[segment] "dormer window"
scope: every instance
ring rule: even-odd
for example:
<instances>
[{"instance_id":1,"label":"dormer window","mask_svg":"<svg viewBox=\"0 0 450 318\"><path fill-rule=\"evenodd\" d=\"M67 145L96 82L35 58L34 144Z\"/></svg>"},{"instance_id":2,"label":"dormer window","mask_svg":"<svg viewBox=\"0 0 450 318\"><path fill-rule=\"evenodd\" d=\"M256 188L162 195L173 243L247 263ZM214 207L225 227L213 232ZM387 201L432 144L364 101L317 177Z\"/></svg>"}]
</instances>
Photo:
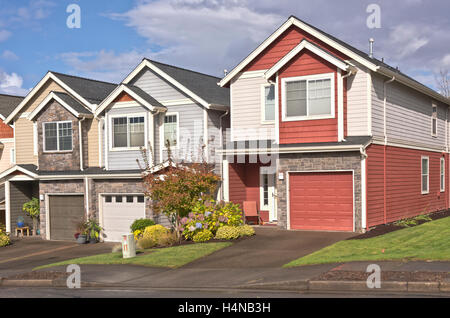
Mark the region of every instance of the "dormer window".
<instances>
[{"instance_id":1,"label":"dormer window","mask_svg":"<svg viewBox=\"0 0 450 318\"><path fill-rule=\"evenodd\" d=\"M62 121L60 122L53 122L43 123L44 152L57 152L72 151L72 121Z\"/></svg>"}]
</instances>

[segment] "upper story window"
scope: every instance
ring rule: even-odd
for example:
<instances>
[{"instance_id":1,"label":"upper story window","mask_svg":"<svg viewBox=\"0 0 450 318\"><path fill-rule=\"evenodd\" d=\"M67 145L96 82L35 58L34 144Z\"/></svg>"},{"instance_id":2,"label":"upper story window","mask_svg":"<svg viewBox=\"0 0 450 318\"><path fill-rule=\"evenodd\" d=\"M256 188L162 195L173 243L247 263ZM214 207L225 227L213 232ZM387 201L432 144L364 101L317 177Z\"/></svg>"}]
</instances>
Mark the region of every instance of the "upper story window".
<instances>
[{"instance_id":1,"label":"upper story window","mask_svg":"<svg viewBox=\"0 0 450 318\"><path fill-rule=\"evenodd\" d=\"M429 193L429 157L423 156L421 158L421 192L422 194L426 194Z\"/></svg>"},{"instance_id":2,"label":"upper story window","mask_svg":"<svg viewBox=\"0 0 450 318\"><path fill-rule=\"evenodd\" d=\"M262 121L270 123L274 121L275 119L275 86L274 84L270 84L268 85L263 85L262 90L263 95L262 98L263 111L263 116Z\"/></svg>"},{"instance_id":3,"label":"upper story window","mask_svg":"<svg viewBox=\"0 0 450 318\"><path fill-rule=\"evenodd\" d=\"M431 132L433 137L436 137L437 135L437 105L433 103L432 106L432 115Z\"/></svg>"},{"instance_id":4,"label":"upper story window","mask_svg":"<svg viewBox=\"0 0 450 318\"><path fill-rule=\"evenodd\" d=\"M333 118L335 113L334 100L334 73L324 74L308 76L288 78L282 79L283 109L283 121L296 120L309 120L316 119Z\"/></svg>"},{"instance_id":5,"label":"upper story window","mask_svg":"<svg viewBox=\"0 0 450 318\"><path fill-rule=\"evenodd\" d=\"M112 118L112 142L113 148L128 148L143 147L145 144L145 116L131 116L127 117L125 116L123 117L118 117Z\"/></svg>"},{"instance_id":6,"label":"upper story window","mask_svg":"<svg viewBox=\"0 0 450 318\"><path fill-rule=\"evenodd\" d=\"M62 122L55 122L43 123L44 152L63 151L72 151L72 122L68 121Z\"/></svg>"},{"instance_id":7,"label":"upper story window","mask_svg":"<svg viewBox=\"0 0 450 318\"><path fill-rule=\"evenodd\" d=\"M178 114L166 114L165 118L164 119L164 128L163 137L164 145L165 147L168 140L169 142L171 147L177 147L178 143Z\"/></svg>"}]
</instances>

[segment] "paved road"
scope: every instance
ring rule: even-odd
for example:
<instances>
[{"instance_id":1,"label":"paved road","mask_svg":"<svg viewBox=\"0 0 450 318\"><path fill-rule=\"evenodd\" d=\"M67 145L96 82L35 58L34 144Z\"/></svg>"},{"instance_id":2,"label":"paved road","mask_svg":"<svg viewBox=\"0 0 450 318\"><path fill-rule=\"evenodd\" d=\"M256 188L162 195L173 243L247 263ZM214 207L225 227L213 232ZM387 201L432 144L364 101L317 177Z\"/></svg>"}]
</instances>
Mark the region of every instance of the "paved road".
<instances>
[{"instance_id":1,"label":"paved road","mask_svg":"<svg viewBox=\"0 0 450 318\"><path fill-rule=\"evenodd\" d=\"M184 289L180 288L176 289L156 289L104 288L100 289L94 288L69 289L65 288L31 288L9 287L0 287L0 298L19 298L23 297L30 298L113 298L117 297L124 298L318 298L387 298L401 298L406 297L410 298L425 297L445 297L441 295L425 295L419 294L415 295L407 294L379 293L312 293L305 293L288 291L284 292L278 291L271 291L239 290L235 289L223 290L218 290Z\"/></svg>"}]
</instances>

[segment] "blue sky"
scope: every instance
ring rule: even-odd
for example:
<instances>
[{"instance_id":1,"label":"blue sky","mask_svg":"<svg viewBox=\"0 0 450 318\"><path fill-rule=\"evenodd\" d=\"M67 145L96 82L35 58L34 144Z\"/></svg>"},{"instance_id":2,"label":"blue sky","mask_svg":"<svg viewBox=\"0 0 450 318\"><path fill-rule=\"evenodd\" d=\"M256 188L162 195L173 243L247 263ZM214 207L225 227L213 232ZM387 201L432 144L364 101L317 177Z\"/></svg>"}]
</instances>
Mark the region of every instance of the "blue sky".
<instances>
[{"instance_id":1,"label":"blue sky","mask_svg":"<svg viewBox=\"0 0 450 318\"><path fill-rule=\"evenodd\" d=\"M330 33L364 51L368 50L368 38L375 37L375 55L435 89L435 76L441 69L450 69L450 2L446 0L413 0L381 1L351 0L342 1L326 0L307 1L303 0L146 0L0 0L0 92L24 95L50 70L114 82L119 82L145 57L219 76L223 75L223 69L231 69L292 14ZM70 29L66 26L67 6L74 3L81 7L81 29ZM366 24L368 5L374 3L381 7L381 29L369 29Z\"/></svg>"}]
</instances>

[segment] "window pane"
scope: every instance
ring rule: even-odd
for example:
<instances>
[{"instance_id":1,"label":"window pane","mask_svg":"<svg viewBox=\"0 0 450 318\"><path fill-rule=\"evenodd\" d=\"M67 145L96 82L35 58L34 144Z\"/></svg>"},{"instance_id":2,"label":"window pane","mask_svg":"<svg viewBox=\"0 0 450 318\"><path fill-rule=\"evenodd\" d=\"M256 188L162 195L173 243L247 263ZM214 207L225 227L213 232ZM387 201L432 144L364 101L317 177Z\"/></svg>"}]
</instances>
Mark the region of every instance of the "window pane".
<instances>
[{"instance_id":1,"label":"window pane","mask_svg":"<svg viewBox=\"0 0 450 318\"><path fill-rule=\"evenodd\" d=\"M121 203L123 198L122 196L115 196L115 202L117 203Z\"/></svg>"},{"instance_id":2,"label":"window pane","mask_svg":"<svg viewBox=\"0 0 450 318\"><path fill-rule=\"evenodd\" d=\"M271 86L265 87L265 120L270 121L275 119L275 86L273 85L269 85Z\"/></svg>"},{"instance_id":3,"label":"window pane","mask_svg":"<svg viewBox=\"0 0 450 318\"><path fill-rule=\"evenodd\" d=\"M59 143L59 150L72 150L72 125L71 121L66 123L58 123Z\"/></svg>"},{"instance_id":4,"label":"window pane","mask_svg":"<svg viewBox=\"0 0 450 318\"><path fill-rule=\"evenodd\" d=\"M45 123L44 126L45 149L47 151L57 150L57 123Z\"/></svg>"},{"instance_id":5,"label":"window pane","mask_svg":"<svg viewBox=\"0 0 450 318\"><path fill-rule=\"evenodd\" d=\"M427 175L428 173L428 160L426 159L422 159L422 175Z\"/></svg>"},{"instance_id":6,"label":"window pane","mask_svg":"<svg viewBox=\"0 0 450 318\"><path fill-rule=\"evenodd\" d=\"M433 135L436 135L437 131L437 119L433 118L432 121L432 131Z\"/></svg>"},{"instance_id":7,"label":"window pane","mask_svg":"<svg viewBox=\"0 0 450 318\"><path fill-rule=\"evenodd\" d=\"M309 115L331 115L331 79L325 79L323 80L310 80L308 83L309 112Z\"/></svg>"},{"instance_id":8,"label":"window pane","mask_svg":"<svg viewBox=\"0 0 450 318\"><path fill-rule=\"evenodd\" d=\"M126 196L126 202L129 203L133 203L134 200L132 199L135 197L131 196Z\"/></svg>"},{"instance_id":9,"label":"window pane","mask_svg":"<svg viewBox=\"0 0 450 318\"><path fill-rule=\"evenodd\" d=\"M288 82L286 85L286 117L295 116L307 116L306 105L306 81L296 81L294 82Z\"/></svg>"},{"instance_id":10,"label":"window pane","mask_svg":"<svg viewBox=\"0 0 450 318\"><path fill-rule=\"evenodd\" d=\"M127 147L127 119L126 117L123 117L119 118L113 118L113 147Z\"/></svg>"},{"instance_id":11,"label":"window pane","mask_svg":"<svg viewBox=\"0 0 450 318\"><path fill-rule=\"evenodd\" d=\"M265 206L268 205L268 176L269 175L265 174L263 176L263 203Z\"/></svg>"},{"instance_id":12,"label":"window pane","mask_svg":"<svg viewBox=\"0 0 450 318\"><path fill-rule=\"evenodd\" d=\"M112 201L112 196L106 196L105 198L105 202L111 203Z\"/></svg>"},{"instance_id":13,"label":"window pane","mask_svg":"<svg viewBox=\"0 0 450 318\"><path fill-rule=\"evenodd\" d=\"M175 115L170 115L165 117L164 122L164 145L166 145L166 141L169 140L170 144L172 147L177 146L177 116Z\"/></svg>"},{"instance_id":14,"label":"window pane","mask_svg":"<svg viewBox=\"0 0 450 318\"><path fill-rule=\"evenodd\" d=\"M129 118L130 128L130 147L137 147L144 146L145 140L144 117L132 117L134 118Z\"/></svg>"},{"instance_id":15,"label":"window pane","mask_svg":"<svg viewBox=\"0 0 450 318\"><path fill-rule=\"evenodd\" d=\"M422 177L422 191L426 192L427 190L428 192L428 176L424 175Z\"/></svg>"},{"instance_id":16,"label":"window pane","mask_svg":"<svg viewBox=\"0 0 450 318\"><path fill-rule=\"evenodd\" d=\"M138 199L137 202L142 203L144 202L144 196L138 196L137 199Z\"/></svg>"}]
</instances>

